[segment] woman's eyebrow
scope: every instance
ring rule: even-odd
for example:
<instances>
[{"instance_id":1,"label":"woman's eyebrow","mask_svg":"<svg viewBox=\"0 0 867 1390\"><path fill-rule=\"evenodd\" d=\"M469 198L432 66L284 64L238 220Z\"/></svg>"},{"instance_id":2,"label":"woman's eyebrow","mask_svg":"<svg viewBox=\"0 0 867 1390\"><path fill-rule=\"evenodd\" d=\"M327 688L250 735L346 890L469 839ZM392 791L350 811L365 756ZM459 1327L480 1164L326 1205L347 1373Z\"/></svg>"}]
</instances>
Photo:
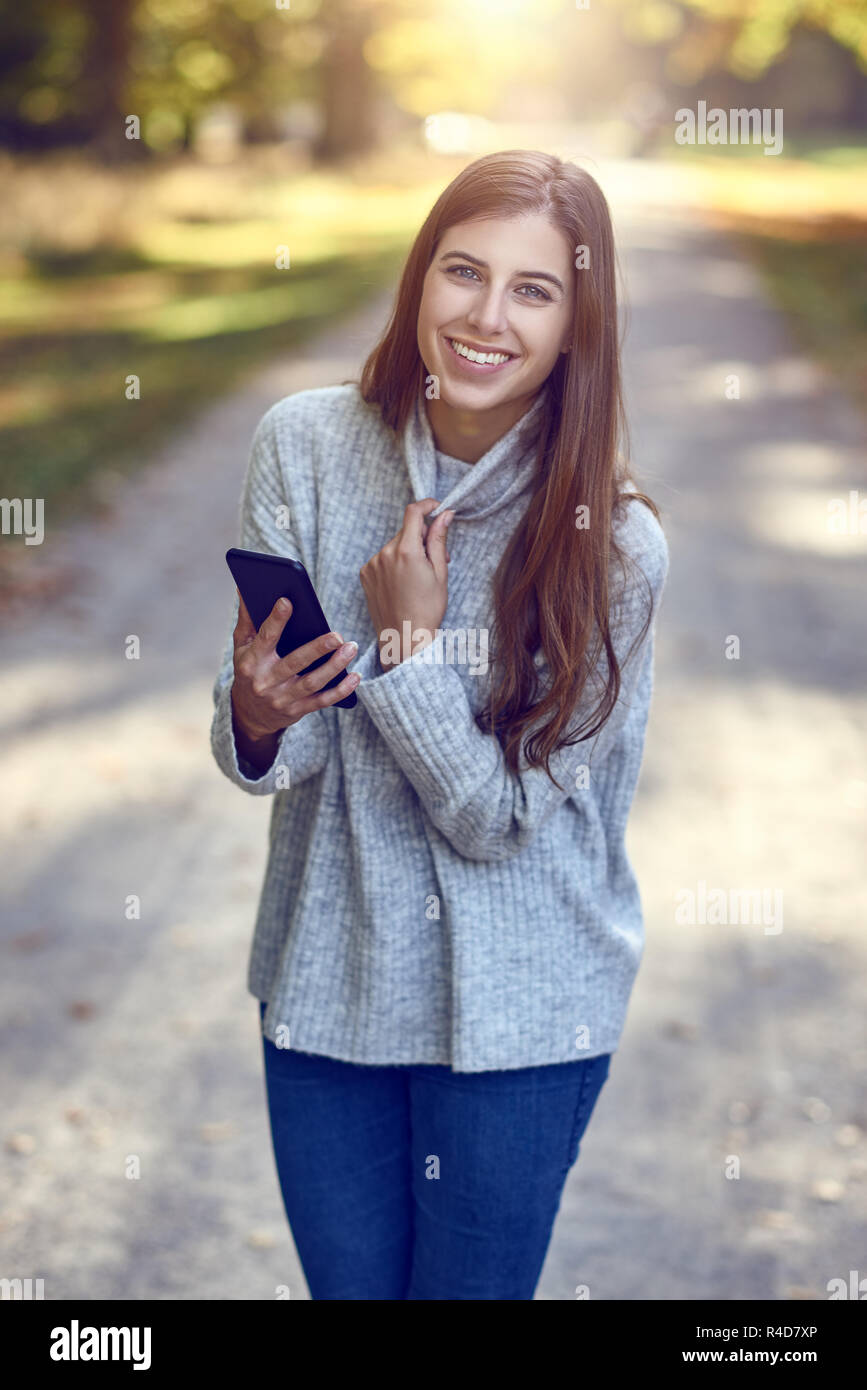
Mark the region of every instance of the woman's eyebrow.
<instances>
[{"instance_id":1,"label":"woman's eyebrow","mask_svg":"<svg viewBox=\"0 0 867 1390\"><path fill-rule=\"evenodd\" d=\"M555 285L560 291L565 293L563 284L557 276L549 272L534 270L515 271L517 277L535 278L549 281ZM481 268L489 269L488 263L464 251L456 250L444 254L439 260L444 261L454 258L465 259Z\"/></svg>"}]
</instances>

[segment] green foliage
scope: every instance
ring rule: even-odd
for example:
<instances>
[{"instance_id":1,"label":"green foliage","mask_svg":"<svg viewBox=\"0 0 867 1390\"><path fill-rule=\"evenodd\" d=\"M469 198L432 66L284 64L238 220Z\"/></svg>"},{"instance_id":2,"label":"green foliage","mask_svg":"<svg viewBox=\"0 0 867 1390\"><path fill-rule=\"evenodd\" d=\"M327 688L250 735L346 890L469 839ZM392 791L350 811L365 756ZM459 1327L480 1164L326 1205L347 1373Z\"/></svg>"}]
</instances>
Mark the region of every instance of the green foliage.
<instances>
[{"instance_id":1,"label":"green foliage","mask_svg":"<svg viewBox=\"0 0 867 1390\"><path fill-rule=\"evenodd\" d=\"M10 496L42 496L54 516L71 515L88 504L90 480L105 468L125 474L136 470L150 451L188 420L190 413L222 396L249 369L287 353L396 277L405 246L384 239L378 250L325 258L279 276L272 266L231 269L161 267L125 251L109 261L105 253L65 258L65 264L41 257L34 284L52 292L35 300L26 319L0 326L0 350L4 358L4 418L0 423L0 444L6 464L4 484ZM116 314L113 302L132 259L144 294L152 281L155 301L145 312ZM142 400L125 400L125 374L134 372L141 380ZM74 305L87 302L87 315L76 314Z\"/></svg>"},{"instance_id":2,"label":"green foliage","mask_svg":"<svg viewBox=\"0 0 867 1390\"><path fill-rule=\"evenodd\" d=\"M737 239L742 250L756 263L775 302L786 312L800 345L824 362L857 402L863 406L867 380L867 226L842 224L836 235L833 222L823 231L798 240L788 236L744 234Z\"/></svg>"},{"instance_id":3,"label":"green foliage","mask_svg":"<svg viewBox=\"0 0 867 1390\"><path fill-rule=\"evenodd\" d=\"M822 32L855 55L861 68L867 72L867 3L863 0L612 0L622 13L625 31L638 42L666 45L671 51L670 69L694 79L719 60L733 73L744 78L757 78L785 53L797 27Z\"/></svg>"},{"instance_id":4,"label":"green foliage","mask_svg":"<svg viewBox=\"0 0 867 1390\"><path fill-rule=\"evenodd\" d=\"M371 148L375 142L374 110L382 103L417 120L437 110L459 110L508 120L539 93L557 93L564 107L587 117L611 107L632 81L665 79L686 86L713 70L727 69L738 78L756 79L789 51L795 30L825 34L867 71L867 0L600 0L586 13L562 0L295 0L283 9L273 0L30 0L5 16L4 48L0 58L0 140L22 149L86 144L107 159L125 160L187 148L199 117L215 103L228 103L240 116L246 139L279 139L282 113L295 100L310 102L323 117L325 132L317 154L330 156ZM123 122L131 113L141 120L141 140L124 139Z\"/></svg>"}]
</instances>

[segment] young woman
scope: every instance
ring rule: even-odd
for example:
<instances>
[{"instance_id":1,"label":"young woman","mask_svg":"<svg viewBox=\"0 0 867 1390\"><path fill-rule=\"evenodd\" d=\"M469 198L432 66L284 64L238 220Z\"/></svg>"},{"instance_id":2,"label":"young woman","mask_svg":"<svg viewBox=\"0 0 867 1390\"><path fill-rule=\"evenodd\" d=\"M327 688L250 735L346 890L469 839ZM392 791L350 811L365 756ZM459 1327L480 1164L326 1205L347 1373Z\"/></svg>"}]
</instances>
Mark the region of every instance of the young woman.
<instances>
[{"instance_id":1,"label":"young woman","mask_svg":"<svg viewBox=\"0 0 867 1390\"><path fill-rule=\"evenodd\" d=\"M270 1125L283 1201L312 1299L532 1299L567 1176L619 1041L644 939L639 891L624 847L624 830L638 775L651 693L654 617L667 572L668 551L653 502L635 489L619 451L622 423L613 235L606 201L590 174L543 152L505 151L476 160L442 192L411 248L389 324L357 382L299 392L274 404L255 431L241 503L240 546L300 558L336 631L279 658L274 651L290 610L276 606L257 633L237 592L222 668L214 688L213 752L222 771L248 793L273 796L268 857L247 981L260 1004ZM300 675L315 657L337 648L314 673ZM354 671L331 691L322 687L350 664ZM355 708L334 707L356 688Z\"/></svg>"}]
</instances>

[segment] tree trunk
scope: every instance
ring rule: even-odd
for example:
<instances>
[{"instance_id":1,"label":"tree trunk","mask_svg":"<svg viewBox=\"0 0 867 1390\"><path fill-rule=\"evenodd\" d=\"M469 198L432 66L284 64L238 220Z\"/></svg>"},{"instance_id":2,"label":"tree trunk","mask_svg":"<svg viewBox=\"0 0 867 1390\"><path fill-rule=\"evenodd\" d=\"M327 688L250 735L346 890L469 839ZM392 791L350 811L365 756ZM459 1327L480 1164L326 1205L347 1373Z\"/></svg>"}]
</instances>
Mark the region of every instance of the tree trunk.
<instances>
[{"instance_id":1,"label":"tree trunk","mask_svg":"<svg viewBox=\"0 0 867 1390\"><path fill-rule=\"evenodd\" d=\"M142 140L127 140L125 132L127 115L134 114L142 118L143 112L129 112L126 108L134 0L88 0L87 8L90 24L82 70L81 85L85 100L84 123L89 134L86 143L90 151L106 162L126 162L148 154Z\"/></svg>"},{"instance_id":2,"label":"tree trunk","mask_svg":"<svg viewBox=\"0 0 867 1390\"><path fill-rule=\"evenodd\" d=\"M320 67L323 130L314 152L317 160L335 163L373 148L376 142L375 113L375 80L363 56L362 45L374 29L370 11L355 9L351 0L335 0L328 6L328 24L329 38Z\"/></svg>"}]
</instances>

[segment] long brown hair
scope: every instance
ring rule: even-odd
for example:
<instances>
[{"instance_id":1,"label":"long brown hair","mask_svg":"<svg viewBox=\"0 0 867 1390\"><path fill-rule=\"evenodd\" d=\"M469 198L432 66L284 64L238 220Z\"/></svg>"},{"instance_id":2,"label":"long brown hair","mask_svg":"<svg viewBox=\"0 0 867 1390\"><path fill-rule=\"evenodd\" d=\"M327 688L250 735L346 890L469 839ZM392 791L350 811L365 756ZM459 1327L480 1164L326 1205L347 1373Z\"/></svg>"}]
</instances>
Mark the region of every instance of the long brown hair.
<instances>
[{"instance_id":1,"label":"long brown hair","mask_svg":"<svg viewBox=\"0 0 867 1390\"><path fill-rule=\"evenodd\" d=\"M551 408L543 411L531 503L506 547L493 578L496 641L492 669L497 684L475 722L486 733L497 732L508 768L517 772L519 751L527 727L552 716L528 738L524 754L530 766L543 766L551 779L550 758L560 748L595 736L610 716L620 692L620 670L609 628L609 567L611 558L627 561L610 530L615 510L630 500L643 501L659 519L657 506L644 493L626 488L632 482L619 446L628 435L622 396L617 310L615 248L608 205L596 181L579 166L540 151L510 150L488 154L466 167L440 195L419 231L406 262L389 323L364 365L360 381L361 398L380 407L384 421L397 432L403 428L428 372L417 347L417 322L425 276L444 231L462 222L543 213L566 237L571 248L589 247L588 265L576 274L571 353L561 353L545 384ZM605 648L607 673L602 698L569 738L564 731ZM534 655L541 649L551 677L543 698ZM580 529L574 521L580 505L588 506L591 525ZM653 616L650 606L639 641Z\"/></svg>"}]
</instances>

